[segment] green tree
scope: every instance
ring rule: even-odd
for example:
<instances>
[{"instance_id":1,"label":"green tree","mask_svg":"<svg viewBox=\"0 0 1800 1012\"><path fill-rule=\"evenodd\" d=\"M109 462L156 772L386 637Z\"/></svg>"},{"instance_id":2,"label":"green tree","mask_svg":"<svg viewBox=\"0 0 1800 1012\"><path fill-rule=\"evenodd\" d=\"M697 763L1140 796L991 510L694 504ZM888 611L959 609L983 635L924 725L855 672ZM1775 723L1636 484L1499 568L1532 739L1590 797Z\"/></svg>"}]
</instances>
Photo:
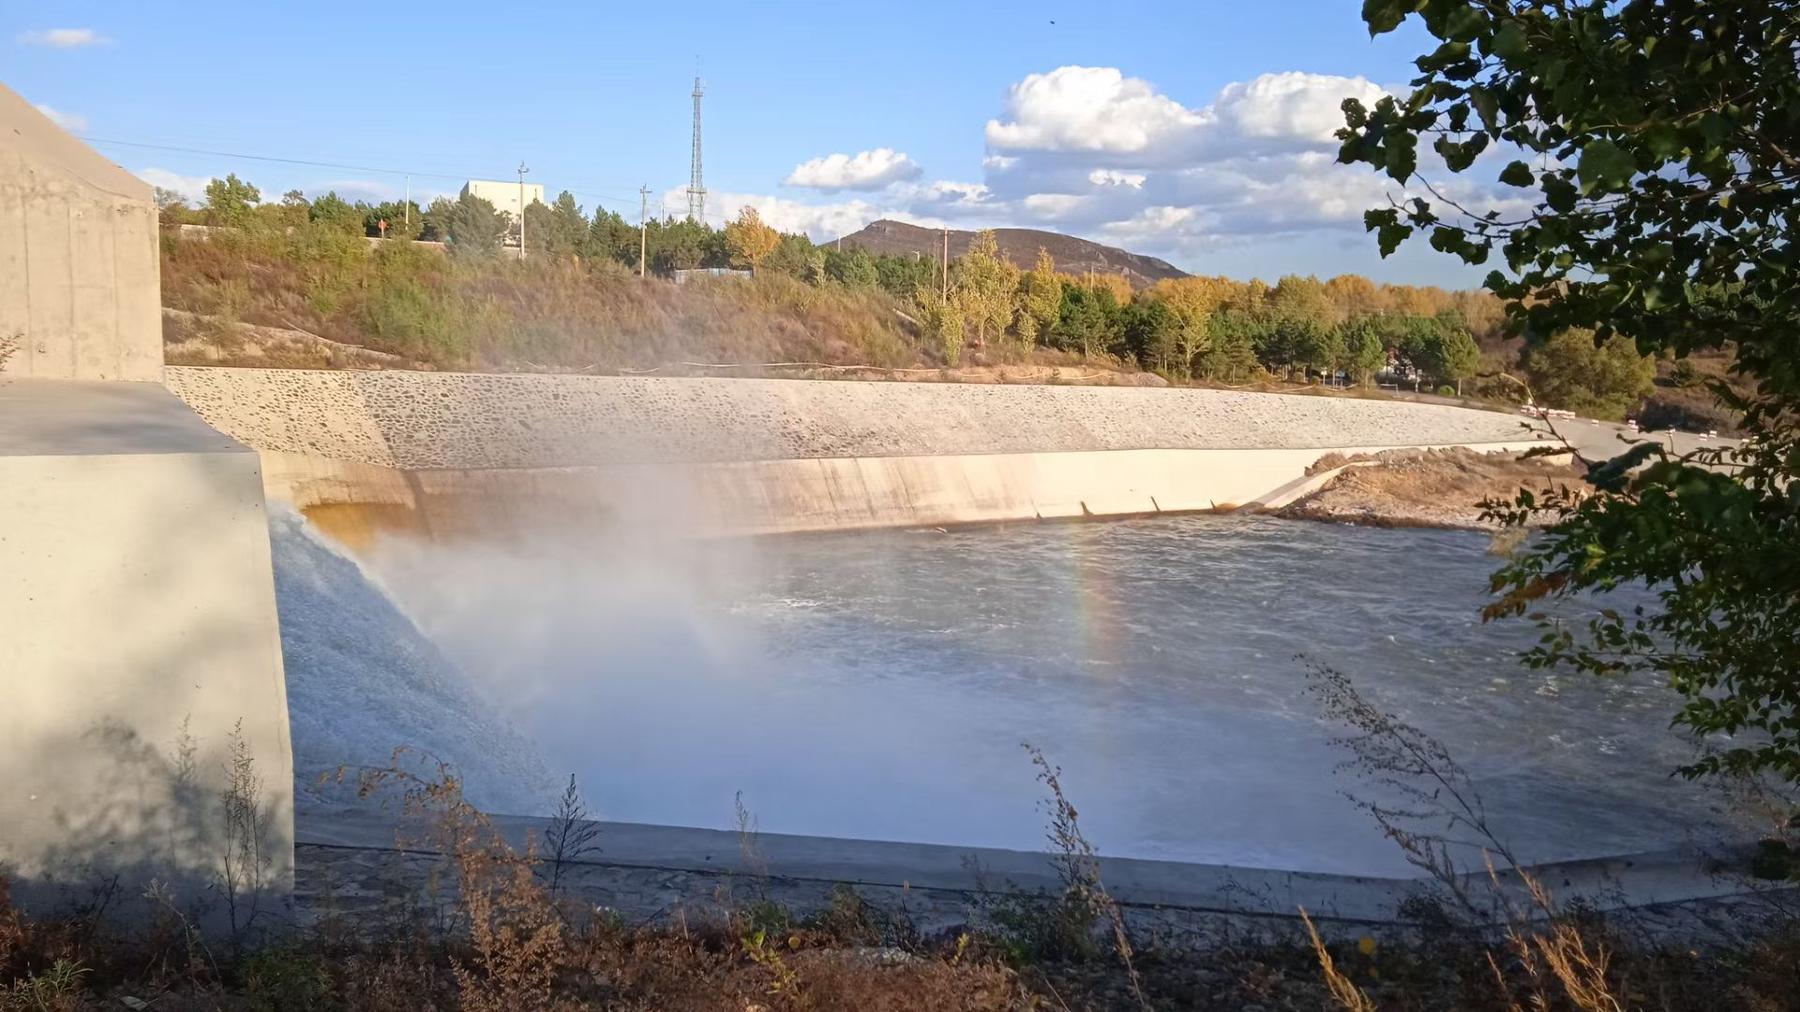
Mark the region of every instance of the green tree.
<instances>
[{"instance_id":1,"label":"green tree","mask_svg":"<svg viewBox=\"0 0 1800 1012\"><path fill-rule=\"evenodd\" d=\"M509 228L508 216L497 210L491 202L471 194L465 194L454 201L442 197L432 205L433 217L452 255L459 259L480 260L497 256Z\"/></svg>"},{"instance_id":2,"label":"green tree","mask_svg":"<svg viewBox=\"0 0 1800 1012\"><path fill-rule=\"evenodd\" d=\"M639 228L634 224L628 223L618 213L596 208L587 232L586 255L597 258L608 257L633 267L637 266L640 249Z\"/></svg>"},{"instance_id":3,"label":"green tree","mask_svg":"<svg viewBox=\"0 0 1800 1012\"><path fill-rule=\"evenodd\" d=\"M879 284L880 278L875 259L865 249L854 247L846 252L827 248L825 252L827 277L851 287L872 287Z\"/></svg>"},{"instance_id":4,"label":"green tree","mask_svg":"<svg viewBox=\"0 0 1800 1012\"><path fill-rule=\"evenodd\" d=\"M826 258L807 236L798 234L783 234L764 264L766 270L811 283L821 283L826 277Z\"/></svg>"},{"instance_id":5,"label":"green tree","mask_svg":"<svg viewBox=\"0 0 1800 1012\"><path fill-rule=\"evenodd\" d=\"M274 222L282 229L297 228L310 220L310 203L300 189L291 189L283 194L280 203L271 208L264 207L272 213Z\"/></svg>"},{"instance_id":6,"label":"green tree","mask_svg":"<svg viewBox=\"0 0 1800 1012\"><path fill-rule=\"evenodd\" d=\"M232 173L223 179L212 179L205 188L203 209L208 225L242 228L249 223L253 206L261 202L261 194L257 187L241 180Z\"/></svg>"},{"instance_id":7,"label":"green tree","mask_svg":"<svg viewBox=\"0 0 1800 1012\"><path fill-rule=\"evenodd\" d=\"M1108 352L1116 344L1121 343L1122 332L1119 307L1111 291L1105 288L1092 289L1066 281L1063 285L1063 298L1053 336L1058 346L1072 350L1079 350L1085 359Z\"/></svg>"},{"instance_id":8,"label":"green tree","mask_svg":"<svg viewBox=\"0 0 1800 1012\"><path fill-rule=\"evenodd\" d=\"M1263 370L1255 349L1265 342L1264 336L1269 329L1268 321L1251 312L1233 306L1213 313L1207 317L1207 345L1197 359L1199 375L1209 380L1231 383L1243 382L1259 374Z\"/></svg>"},{"instance_id":9,"label":"green tree","mask_svg":"<svg viewBox=\"0 0 1800 1012\"><path fill-rule=\"evenodd\" d=\"M938 262L913 255L882 255L875 258L877 282L881 288L897 296L911 296L922 286L936 286L938 277Z\"/></svg>"},{"instance_id":10,"label":"green tree","mask_svg":"<svg viewBox=\"0 0 1800 1012\"><path fill-rule=\"evenodd\" d=\"M364 215L364 235L399 240L417 239L422 226L423 216L417 204L412 202L386 201L369 208ZM382 222L388 223L384 237L380 226Z\"/></svg>"},{"instance_id":11,"label":"green tree","mask_svg":"<svg viewBox=\"0 0 1800 1012\"><path fill-rule=\"evenodd\" d=\"M1265 365L1290 376L1295 366L1323 368L1332 356L1329 337L1332 311L1323 283L1314 277L1291 275L1282 277L1269 295L1265 311L1273 324L1260 335L1263 339L1258 352Z\"/></svg>"},{"instance_id":12,"label":"green tree","mask_svg":"<svg viewBox=\"0 0 1800 1012\"><path fill-rule=\"evenodd\" d=\"M1181 320L1168 304L1157 298L1138 298L1127 306L1123 315L1126 349L1145 368L1167 372L1171 371L1175 363L1182 326Z\"/></svg>"},{"instance_id":13,"label":"green tree","mask_svg":"<svg viewBox=\"0 0 1800 1012\"><path fill-rule=\"evenodd\" d=\"M548 205L534 201L526 207L524 213L529 254L540 254L553 258L563 258L577 254L583 247L588 231L588 222L584 211L569 191L562 191L553 203Z\"/></svg>"},{"instance_id":14,"label":"green tree","mask_svg":"<svg viewBox=\"0 0 1800 1012\"><path fill-rule=\"evenodd\" d=\"M1477 373L1481 363L1481 351L1455 314L1450 314L1448 318L1440 317L1428 353L1428 370L1438 383L1453 386L1460 397L1463 382Z\"/></svg>"},{"instance_id":15,"label":"green tree","mask_svg":"<svg viewBox=\"0 0 1800 1012\"><path fill-rule=\"evenodd\" d=\"M1343 328L1343 339L1347 367L1359 385L1368 386L1372 384L1375 374L1385 367L1388 361L1388 351L1376 322L1367 316L1347 321Z\"/></svg>"},{"instance_id":16,"label":"green tree","mask_svg":"<svg viewBox=\"0 0 1800 1012\"><path fill-rule=\"evenodd\" d=\"M1654 360L1637 352L1631 341L1617 335L1598 345L1593 331L1583 328L1572 328L1552 336L1549 340L1528 348L1524 362L1535 396L1544 403L1599 418L1622 419L1632 406L1652 391L1655 372Z\"/></svg>"},{"instance_id":17,"label":"green tree","mask_svg":"<svg viewBox=\"0 0 1800 1012\"><path fill-rule=\"evenodd\" d=\"M323 196L311 202L308 212L308 220L322 227L359 235L365 234L365 212L338 196L335 191L330 191Z\"/></svg>"},{"instance_id":18,"label":"green tree","mask_svg":"<svg viewBox=\"0 0 1800 1012\"><path fill-rule=\"evenodd\" d=\"M1503 259L1485 284L1506 300L1509 320L1541 335L1588 327L1602 343L1619 334L1647 353L1734 345L1735 368L1755 389L1749 396L1716 390L1742 411L1749 437L1728 468L1716 468L1723 451L1676 456L1650 440L1589 471L1597 495L1522 496L1500 515L1513 523L1547 514L1554 526L1525 546L1497 576L1493 617L1533 612L1541 599L1647 584L1657 600L1644 608L1603 611L1582 629L1552 620L1527 662L1604 673L1651 672L1685 697L1675 721L1701 735L1730 737L1685 771L1769 771L1800 782L1800 498L1793 493L1800 452L1800 288L1792 282L1800 250L1795 185L1800 169L1800 79L1793 56L1800 10L1784 0L1695 3L1493 0L1367 0L1363 14L1373 33L1392 31L1415 10L1438 45L1415 62L1420 71L1404 98L1384 98L1372 109L1347 100L1340 161L1372 165L1403 184L1419 179L1418 143L1426 138L1450 173L1496 165L1497 182L1529 211L1489 210L1418 197L1364 215L1385 253L1422 231L1433 247L1472 263ZM1476 161L1491 146L1502 157Z\"/></svg>"}]
</instances>

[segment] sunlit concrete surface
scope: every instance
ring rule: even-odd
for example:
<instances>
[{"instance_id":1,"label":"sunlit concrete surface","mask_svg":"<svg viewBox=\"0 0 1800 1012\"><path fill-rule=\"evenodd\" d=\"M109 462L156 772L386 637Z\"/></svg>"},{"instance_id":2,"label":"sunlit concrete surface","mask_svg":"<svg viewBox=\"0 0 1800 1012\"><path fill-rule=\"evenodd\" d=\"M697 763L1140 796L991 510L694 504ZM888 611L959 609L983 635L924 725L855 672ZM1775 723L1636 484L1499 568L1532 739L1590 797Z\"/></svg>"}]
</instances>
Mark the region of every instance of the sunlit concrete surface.
<instances>
[{"instance_id":1,"label":"sunlit concrete surface","mask_svg":"<svg viewBox=\"0 0 1800 1012\"><path fill-rule=\"evenodd\" d=\"M268 496L295 505L336 536L355 546L391 527L447 536L556 524L641 523L704 534L752 534L1204 511L1242 507L1295 480L1322 455L1418 446L1471 446L1492 450L1525 448L1538 442L1519 417L1434 404L1213 390L769 380L264 370L172 366L167 383L209 422L264 453Z\"/></svg>"},{"instance_id":2,"label":"sunlit concrete surface","mask_svg":"<svg viewBox=\"0 0 1800 1012\"><path fill-rule=\"evenodd\" d=\"M157 217L150 187L64 131L21 97L0 84L0 342L16 346L1 370L7 376L94 380L156 381L161 377L162 355Z\"/></svg>"},{"instance_id":3,"label":"sunlit concrete surface","mask_svg":"<svg viewBox=\"0 0 1800 1012\"><path fill-rule=\"evenodd\" d=\"M213 429L163 387L156 214L150 188L58 128L16 94L0 86L0 348L0 571L0 865L15 898L35 910L103 902L112 913L143 904L150 884L162 883L169 903L192 916L238 923L286 905L292 882L292 761L284 679L259 457ZM241 743L240 794L249 809L235 827L225 813L234 735Z\"/></svg>"},{"instance_id":4,"label":"sunlit concrete surface","mask_svg":"<svg viewBox=\"0 0 1800 1012\"><path fill-rule=\"evenodd\" d=\"M231 732L240 731L263 786L257 800L267 866L255 878L269 892L283 895L291 882L292 762L268 540L257 455L204 426L175 398L155 384L24 380L0 383L0 622L0 676L6 692L0 711L0 860L26 900L62 897L119 876L132 899L154 878L186 893L182 902L217 901L217 872L228 837L220 803Z\"/></svg>"}]
</instances>

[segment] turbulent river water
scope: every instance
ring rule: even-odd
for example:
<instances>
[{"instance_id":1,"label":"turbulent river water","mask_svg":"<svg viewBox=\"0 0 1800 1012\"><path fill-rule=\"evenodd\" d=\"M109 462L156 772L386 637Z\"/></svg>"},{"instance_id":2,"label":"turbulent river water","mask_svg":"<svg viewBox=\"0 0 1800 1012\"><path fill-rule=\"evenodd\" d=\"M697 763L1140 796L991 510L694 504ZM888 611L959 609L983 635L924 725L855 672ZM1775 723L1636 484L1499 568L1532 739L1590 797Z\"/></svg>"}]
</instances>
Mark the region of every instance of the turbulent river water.
<instances>
[{"instance_id":1,"label":"turbulent river water","mask_svg":"<svg viewBox=\"0 0 1800 1012\"><path fill-rule=\"evenodd\" d=\"M1440 738L1469 770L1498 830L1526 859L1553 859L1664 848L1717 820L1715 798L1668 774L1694 752L1668 725L1673 696L1655 684L1526 671L1515 657L1537 634L1525 621L1482 625L1478 613L1495 560L1484 535L1356 528L1258 518L1198 517L924 532L884 531L727 542L560 536L485 546L387 541L367 566L396 609L291 516L277 521L277 566L301 771L379 758L393 745L418 744L468 770L477 800L503 811L539 814L569 771L603 819L727 828L738 792L764 831L1035 849L1043 843L1041 792L1021 743L1038 746L1058 765L1087 832L1104 854L1341 872L1400 873L1404 862L1345 793L1368 793L1331 740L1345 730L1322 716L1306 689L1307 659L1335 666L1377 703Z\"/></svg>"}]
</instances>

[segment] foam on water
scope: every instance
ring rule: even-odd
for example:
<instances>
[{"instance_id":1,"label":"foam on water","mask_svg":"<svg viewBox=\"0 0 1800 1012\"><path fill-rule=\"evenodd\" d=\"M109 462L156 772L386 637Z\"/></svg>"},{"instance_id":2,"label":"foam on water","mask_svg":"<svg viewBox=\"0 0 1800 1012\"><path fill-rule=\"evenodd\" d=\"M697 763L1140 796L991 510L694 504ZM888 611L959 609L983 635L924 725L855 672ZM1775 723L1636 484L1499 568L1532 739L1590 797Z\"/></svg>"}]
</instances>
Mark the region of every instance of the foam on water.
<instances>
[{"instance_id":1,"label":"foam on water","mask_svg":"<svg viewBox=\"0 0 1800 1012\"><path fill-rule=\"evenodd\" d=\"M416 748L454 765L463 779L466 796L476 805L497 812L546 812L560 785L533 746L476 693L464 675L357 565L289 509L272 509L270 528L295 759L296 795L303 807L342 803L346 793L321 782L341 766L387 768L396 747Z\"/></svg>"}]
</instances>

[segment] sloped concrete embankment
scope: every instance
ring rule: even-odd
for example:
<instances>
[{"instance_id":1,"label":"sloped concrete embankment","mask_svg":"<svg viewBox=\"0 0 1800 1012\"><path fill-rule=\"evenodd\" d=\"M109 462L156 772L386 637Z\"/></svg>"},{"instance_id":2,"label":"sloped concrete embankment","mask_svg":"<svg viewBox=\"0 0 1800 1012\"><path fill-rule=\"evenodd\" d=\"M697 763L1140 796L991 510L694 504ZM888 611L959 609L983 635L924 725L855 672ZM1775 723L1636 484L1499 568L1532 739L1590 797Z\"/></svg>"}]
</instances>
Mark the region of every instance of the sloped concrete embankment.
<instances>
[{"instance_id":1,"label":"sloped concrete embankment","mask_svg":"<svg viewBox=\"0 0 1800 1012\"><path fill-rule=\"evenodd\" d=\"M1429 404L1207 390L763 380L271 370L183 367L167 369L169 386L214 426L263 452L267 490L353 544L393 526L449 537L518 522L645 522L703 533L746 534L1215 510L1248 504L1293 480L1323 454L1371 452L1393 447L1464 445L1492 449L1529 445L1528 433L1511 416Z\"/></svg>"},{"instance_id":2,"label":"sloped concrete embankment","mask_svg":"<svg viewBox=\"0 0 1800 1012\"><path fill-rule=\"evenodd\" d=\"M805 916L830 906L834 892L847 885L873 907L904 919L925 935L953 934L985 919L992 903L1056 895L1065 887L1052 855L992 849L758 833L749 845L734 831L595 822L602 848L570 861L560 872L568 895L634 922L720 915L722 906L751 894ZM1261 938L1298 939L1303 908L1327 936L1342 939L1369 935L1417 942L1444 927L1429 911L1449 898L1432 879L1366 876L1108 857L1097 859L1101 877L1136 935L1172 949L1203 949ZM1558 901L1604 914L1641 937L1686 945L1716 940L1723 931L1747 930L1796 898L1793 886L1703 871L1707 859L1747 860L1747 855L1677 850L1550 863L1532 868L1533 876L1551 885ZM341 813L306 823L300 833L299 905L310 914L385 923L411 903L445 903L428 885L443 874L444 854L422 840L425 829L378 813ZM1460 877L1463 890L1501 932L1507 910L1530 910L1533 903L1516 873L1473 870ZM520 851L555 828L548 818L499 817L494 828Z\"/></svg>"}]
</instances>

